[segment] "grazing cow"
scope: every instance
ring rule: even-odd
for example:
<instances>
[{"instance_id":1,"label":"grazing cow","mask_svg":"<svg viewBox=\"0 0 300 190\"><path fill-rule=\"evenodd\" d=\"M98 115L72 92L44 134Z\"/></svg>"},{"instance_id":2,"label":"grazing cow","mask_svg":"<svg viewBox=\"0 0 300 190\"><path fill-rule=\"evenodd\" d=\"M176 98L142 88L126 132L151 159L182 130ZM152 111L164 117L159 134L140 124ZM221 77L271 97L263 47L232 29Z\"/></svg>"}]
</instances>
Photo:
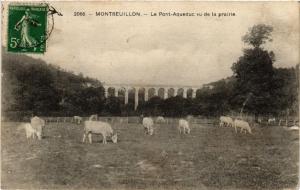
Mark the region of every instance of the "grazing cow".
<instances>
[{"instance_id":1,"label":"grazing cow","mask_svg":"<svg viewBox=\"0 0 300 190\"><path fill-rule=\"evenodd\" d=\"M190 129L188 121L184 119L180 119L179 122L178 128L180 135L181 133L186 134L190 134Z\"/></svg>"},{"instance_id":2,"label":"grazing cow","mask_svg":"<svg viewBox=\"0 0 300 190\"><path fill-rule=\"evenodd\" d=\"M247 133L247 130L251 135L252 133L249 123L245 121L237 119L235 119L234 123L235 131L237 134L237 129L238 127L242 129L240 130L241 134L245 129L245 133Z\"/></svg>"},{"instance_id":3,"label":"grazing cow","mask_svg":"<svg viewBox=\"0 0 300 190\"><path fill-rule=\"evenodd\" d=\"M143 126L144 128L145 134L153 135L154 129L153 127L154 123L152 118L148 117L144 117L142 121Z\"/></svg>"},{"instance_id":4,"label":"grazing cow","mask_svg":"<svg viewBox=\"0 0 300 190\"><path fill-rule=\"evenodd\" d=\"M73 118L75 123L80 124L82 121L83 120L82 117L78 116L74 116Z\"/></svg>"},{"instance_id":5,"label":"grazing cow","mask_svg":"<svg viewBox=\"0 0 300 190\"><path fill-rule=\"evenodd\" d=\"M288 130L299 130L299 126L298 125L294 125L294 126L288 128Z\"/></svg>"},{"instance_id":6,"label":"grazing cow","mask_svg":"<svg viewBox=\"0 0 300 190\"><path fill-rule=\"evenodd\" d=\"M224 126L227 127L225 126L233 127L233 121L231 117L223 116L221 116L220 119L220 124L219 125L220 127Z\"/></svg>"},{"instance_id":7,"label":"grazing cow","mask_svg":"<svg viewBox=\"0 0 300 190\"><path fill-rule=\"evenodd\" d=\"M92 115L89 117L90 122L91 121L97 121L98 119L98 115L96 114Z\"/></svg>"},{"instance_id":8,"label":"grazing cow","mask_svg":"<svg viewBox=\"0 0 300 190\"><path fill-rule=\"evenodd\" d=\"M103 137L103 144L107 144L107 140L106 139L107 137L111 137L113 143L117 143L117 134L114 134L111 126L109 123L100 121L85 121L84 124L84 131L83 138L82 142L84 143L86 138L86 135L88 135L89 141L89 143L92 143L92 134L101 134Z\"/></svg>"},{"instance_id":9,"label":"grazing cow","mask_svg":"<svg viewBox=\"0 0 300 190\"><path fill-rule=\"evenodd\" d=\"M37 135L38 139L41 140L43 127L45 127L45 121L42 119L36 116L32 118L31 119L31 125L34 130L36 135Z\"/></svg>"},{"instance_id":10,"label":"grazing cow","mask_svg":"<svg viewBox=\"0 0 300 190\"><path fill-rule=\"evenodd\" d=\"M268 125L272 123L275 123L276 121L276 119L274 118L269 118L268 121Z\"/></svg>"},{"instance_id":11,"label":"grazing cow","mask_svg":"<svg viewBox=\"0 0 300 190\"><path fill-rule=\"evenodd\" d=\"M156 123L165 123L165 121L164 117L160 116L159 115L156 119Z\"/></svg>"},{"instance_id":12,"label":"grazing cow","mask_svg":"<svg viewBox=\"0 0 300 190\"><path fill-rule=\"evenodd\" d=\"M23 123L25 124L21 124L18 128L18 130L25 129L26 137L27 139L32 138L34 139L35 137L36 132L32 127L30 123Z\"/></svg>"}]
</instances>

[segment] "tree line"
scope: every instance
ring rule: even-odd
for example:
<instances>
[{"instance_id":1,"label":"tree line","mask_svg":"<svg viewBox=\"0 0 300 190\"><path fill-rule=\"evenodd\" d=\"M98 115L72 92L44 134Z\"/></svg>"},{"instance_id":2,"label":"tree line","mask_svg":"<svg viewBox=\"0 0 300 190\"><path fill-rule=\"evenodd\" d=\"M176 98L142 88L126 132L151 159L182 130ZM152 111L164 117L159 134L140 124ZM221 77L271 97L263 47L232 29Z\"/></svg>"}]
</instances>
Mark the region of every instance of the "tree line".
<instances>
[{"instance_id":1,"label":"tree line","mask_svg":"<svg viewBox=\"0 0 300 190\"><path fill-rule=\"evenodd\" d=\"M189 115L217 116L227 114L231 112L246 113L257 115L271 115L275 116L292 115L298 115L299 63L295 67L287 68L276 68L272 66L276 59L274 52L266 50L262 45L273 40L271 35L273 27L261 24L249 28L249 31L241 38L247 45L242 54L232 66L233 75L227 78L209 84L214 88L208 88L204 87L198 91L196 98L192 99L179 96L169 98L164 100L157 96L151 98L146 102L140 102L136 111L132 108L135 106L131 103L124 105L123 101L116 97L111 97L105 98L104 93L104 89L101 82L95 79L64 70L57 66L48 64L42 60L29 57L25 55L18 55L2 52L2 111L3 115L9 117L10 113L15 117L19 117L31 115L54 116L71 116L78 115L85 116L93 114L106 115L120 115L124 116L137 115L162 115L175 117Z\"/></svg>"}]
</instances>

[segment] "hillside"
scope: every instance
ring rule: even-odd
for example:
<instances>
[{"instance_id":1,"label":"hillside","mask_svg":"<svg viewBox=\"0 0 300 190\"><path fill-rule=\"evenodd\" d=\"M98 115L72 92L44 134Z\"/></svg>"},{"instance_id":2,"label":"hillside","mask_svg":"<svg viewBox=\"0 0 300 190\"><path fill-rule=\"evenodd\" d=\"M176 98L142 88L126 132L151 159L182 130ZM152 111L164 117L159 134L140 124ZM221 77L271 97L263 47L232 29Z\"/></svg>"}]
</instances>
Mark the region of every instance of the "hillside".
<instances>
[{"instance_id":1,"label":"hillside","mask_svg":"<svg viewBox=\"0 0 300 190\"><path fill-rule=\"evenodd\" d=\"M49 64L42 60L32 58L28 56L15 54L4 53L2 56L2 110L4 113L9 112L30 112L36 114L50 115L65 111L64 115L73 114L72 112L80 113L88 110L86 102L81 101L89 101L89 97L92 97L92 102L88 102L93 105L97 104L101 105L100 101L103 101L103 89L100 81L64 70L57 66ZM76 109L74 110L74 105L78 105ZM85 109L80 105L85 104Z\"/></svg>"}]
</instances>

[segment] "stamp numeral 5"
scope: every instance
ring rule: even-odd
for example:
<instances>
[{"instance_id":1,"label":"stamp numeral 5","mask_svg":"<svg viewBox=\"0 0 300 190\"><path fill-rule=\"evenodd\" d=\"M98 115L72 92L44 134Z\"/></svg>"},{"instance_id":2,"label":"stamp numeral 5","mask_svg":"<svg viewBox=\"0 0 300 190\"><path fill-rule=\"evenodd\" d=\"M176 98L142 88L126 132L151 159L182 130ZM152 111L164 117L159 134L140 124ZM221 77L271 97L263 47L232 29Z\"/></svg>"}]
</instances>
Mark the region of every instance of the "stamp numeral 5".
<instances>
[{"instance_id":1,"label":"stamp numeral 5","mask_svg":"<svg viewBox=\"0 0 300 190\"><path fill-rule=\"evenodd\" d=\"M13 37L11 38L10 39L10 47L12 48L16 48L19 43L20 39L18 39L14 37Z\"/></svg>"}]
</instances>

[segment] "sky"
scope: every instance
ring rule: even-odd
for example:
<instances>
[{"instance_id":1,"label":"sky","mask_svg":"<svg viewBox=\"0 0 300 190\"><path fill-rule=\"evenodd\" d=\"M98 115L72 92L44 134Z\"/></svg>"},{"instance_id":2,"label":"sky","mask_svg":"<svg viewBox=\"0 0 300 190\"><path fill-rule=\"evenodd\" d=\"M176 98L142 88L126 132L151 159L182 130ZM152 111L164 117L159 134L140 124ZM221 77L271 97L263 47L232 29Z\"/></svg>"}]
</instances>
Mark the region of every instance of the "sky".
<instances>
[{"instance_id":1,"label":"sky","mask_svg":"<svg viewBox=\"0 0 300 190\"><path fill-rule=\"evenodd\" d=\"M295 66L299 61L299 11L297 2L235 2L213 2L209 3L204 2L84 2L54 2L49 3L64 15L61 17L54 15L54 28L47 43L47 52L43 55L31 55L32 57L39 58L73 72L96 78L107 84L145 84L168 85L188 85L197 86L218 80L232 75L231 65L242 55L243 48L247 47L240 39L253 25L263 23L273 26L274 30L272 34L273 42L267 44L264 48L274 51L276 58L275 67L288 67ZM220 17L216 16L186 17L151 17L150 13L167 12L175 12L216 13L235 13L236 16ZM138 17L95 17L95 11L136 11L146 15ZM86 16L82 17L72 15L77 11L85 11Z\"/></svg>"}]
</instances>

